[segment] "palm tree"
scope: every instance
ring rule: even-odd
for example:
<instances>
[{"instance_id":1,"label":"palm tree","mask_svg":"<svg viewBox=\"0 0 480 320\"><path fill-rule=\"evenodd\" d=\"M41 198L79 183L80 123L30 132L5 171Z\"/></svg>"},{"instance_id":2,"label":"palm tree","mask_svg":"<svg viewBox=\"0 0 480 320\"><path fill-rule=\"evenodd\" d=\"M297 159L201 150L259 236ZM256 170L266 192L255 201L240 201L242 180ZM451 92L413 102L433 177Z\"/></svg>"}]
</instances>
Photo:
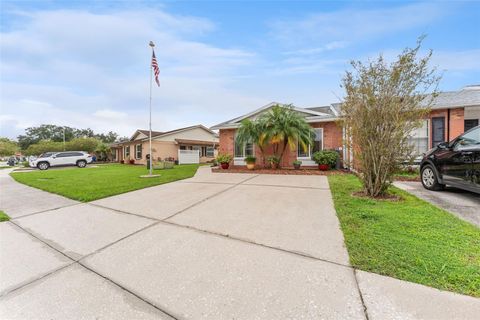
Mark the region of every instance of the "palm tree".
<instances>
[{"instance_id":1,"label":"palm tree","mask_svg":"<svg viewBox=\"0 0 480 320\"><path fill-rule=\"evenodd\" d=\"M299 113L295 111L293 105L288 105L284 106L276 105L267 112L261 115L258 120L263 124L262 130L263 130L259 140L262 144L267 141L273 145L273 154L280 160L280 164L287 146L291 149L295 149L298 141L299 146L306 150L312 142L312 138L314 133L312 128Z\"/></svg>"},{"instance_id":2,"label":"palm tree","mask_svg":"<svg viewBox=\"0 0 480 320\"><path fill-rule=\"evenodd\" d=\"M262 156L263 165L265 165L265 159L264 152L265 144L266 140L264 139L265 133L265 127L264 122L259 119L256 120L244 119L241 123L236 133L236 143L243 144L249 142L253 143L258 146Z\"/></svg>"},{"instance_id":3,"label":"palm tree","mask_svg":"<svg viewBox=\"0 0 480 320\"><path fill-rule=\"evenodd\" d=\"M108 155L111 151L110 146L102 142L100 142L97 146L94 152L99 154L100 156L100 160L108 160Z\"/></svg>"}]
</instances>

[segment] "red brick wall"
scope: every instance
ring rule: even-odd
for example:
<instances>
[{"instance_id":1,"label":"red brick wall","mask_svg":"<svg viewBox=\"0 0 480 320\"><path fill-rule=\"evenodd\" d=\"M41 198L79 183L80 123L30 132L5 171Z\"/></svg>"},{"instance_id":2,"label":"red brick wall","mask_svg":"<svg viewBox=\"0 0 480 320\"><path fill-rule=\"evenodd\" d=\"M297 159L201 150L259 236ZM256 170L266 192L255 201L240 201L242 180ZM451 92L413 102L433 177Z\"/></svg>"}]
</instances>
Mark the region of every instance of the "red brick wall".
<instances>
[{"instance_id":1,"label":"red brick wall","mask_svg":"<svg viewBox=\"0 0 480 320\"><path fill-rule=\"evenodd\" d=\"M454 139L464 132L464 108L457 108L455 109L451 109L450 114L450 135L448 138L449 142L450 141Z\"/></svg>"},{"instance_id":2,"label":"red brick wall","mask_svg":"<svg viewBox=\"0 0 480 320\"><path fill-rule=\"evenodd\" d=\"M312 127L317 128L323 128L323 143L324 149L334 149L341 148L343 143L342 140L342 128L334 122L322 122L320 123L311 123ZM234 155L234 143L235 129L221 129L219 132L219 144L220 142L219 152ZM296 148L292 150L287 146L287 149L284 154L281 166L285 167L289 167L293 166L293 161L297 159L297 152ZM255 155L257 159L257 164L261 165L263 161L259 148L255 145ZM267 157L272 154L272 146L266 146L265 153Z\"/></svg>"},{"instance_id":3,"label":"red brick wall","mask_svg":"<svg viewBox=\"0 0 480 320\"><path fill-rule=\"evenodd\" d=\"M220 130L219 131L219 153L224 154L229 154L233 156L234 154L234 141L235 129L222 129Z\"/></svg>"},{"instance_id":4,"label":"red brick wall","mask_svg":"<svg viewBox=\"0 0 480 320\"><path fill-rule=\"evenodd\" d=\"M450 109L450 121L448 121L448 109L440 109L432 110L427 117L429 120L429 146L432 147L432 129L431 122L432 118L437 117L445 117L445 131L444 135L447 141L451 141L464 132L464 107L458 108Z\"/></svg>"}]
</instances>

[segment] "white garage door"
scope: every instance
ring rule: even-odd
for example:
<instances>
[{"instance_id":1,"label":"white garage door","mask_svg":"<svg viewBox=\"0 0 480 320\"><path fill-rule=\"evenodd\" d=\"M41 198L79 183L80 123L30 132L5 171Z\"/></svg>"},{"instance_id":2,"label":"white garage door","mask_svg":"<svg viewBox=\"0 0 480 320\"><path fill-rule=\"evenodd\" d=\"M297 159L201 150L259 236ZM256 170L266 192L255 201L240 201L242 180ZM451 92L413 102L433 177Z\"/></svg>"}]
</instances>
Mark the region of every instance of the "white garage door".
<instances>
[{"instance_id":1,"label":"white garage door","mask_svg":"<svg viewBox=\"0 0 480 320\"><path fill-rule=\"evenodd\" d=\"M200 151L198 150L178 150L178 154L179 164L196 164L200 163Z\"/></svg>"}]
</instances>

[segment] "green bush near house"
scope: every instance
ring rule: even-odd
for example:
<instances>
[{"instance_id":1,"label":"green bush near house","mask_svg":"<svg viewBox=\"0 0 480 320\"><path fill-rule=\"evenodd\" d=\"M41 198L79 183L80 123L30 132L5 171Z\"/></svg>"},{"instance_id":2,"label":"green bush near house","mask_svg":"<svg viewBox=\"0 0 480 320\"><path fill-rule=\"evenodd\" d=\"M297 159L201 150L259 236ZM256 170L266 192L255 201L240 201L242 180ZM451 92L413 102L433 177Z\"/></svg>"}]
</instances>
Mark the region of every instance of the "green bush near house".
<instances>
[{"instance_id":1,"label":"green bush near house","mask_svg":"<svg viewBox=\"0 0 480 320\"><path fill-rule=\"evenodd\" d=\"M330 175L328 177L335 205L349 254L351 263L355 268L454 292L480 297L480 229L459 219L447 212L392 186L390 193L402 197L401 201L377 200L366 197L358 197L351 194L362 190L362 185L355 175Z\"/></svg>"},{"instance_id":2,"label":"green bush near house","mask_svg":"<svg viewBox=\"0 0 480 320\"><path fill-rule=\"evenodd\" d=\"M245 158L245 162L249 164L254 164L256 161L256 157L252 156L248 156Z\"/></svg>"},{"instance_id":3,"label":"green bush near house","mask_svg":"<svg viewBox=\"0 0 480 320\"><path fill-rule=\"evenodd\" d=\"M328 165L330 168L334 168L336 165L337 161L339 157L338 153L335 151L329 151L325 150L323 151L319 151L315 152L312 156L312 159L318 164Z\"/></svg>"},{"instance_id":4,"label":"green bush near house","mask_svg":"<svg viewBox=\"0 0 480 320\"><path fill-rule=\"evenodd\" d=\"M230 163L232 159L232 156L228 154L218 154L217 158L216 159L217 162L220 163Z\"/></svg>"}]
</instances>

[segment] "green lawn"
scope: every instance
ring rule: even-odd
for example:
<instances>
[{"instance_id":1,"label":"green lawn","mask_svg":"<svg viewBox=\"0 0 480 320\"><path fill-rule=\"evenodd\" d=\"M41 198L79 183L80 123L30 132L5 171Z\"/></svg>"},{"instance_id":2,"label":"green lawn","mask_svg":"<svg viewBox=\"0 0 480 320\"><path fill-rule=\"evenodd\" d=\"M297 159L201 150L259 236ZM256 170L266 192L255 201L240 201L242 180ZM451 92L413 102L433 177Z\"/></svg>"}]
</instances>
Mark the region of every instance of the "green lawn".
<instances>
[{"instance_id":1,"label":"green lawn","mask_svg":"<svg viewBox=\"0 0 480 320\"><path fill-rule=\"evenodd\" d=\"M4 211L0 210L0 222L9 221L10 219L10 218Z\"/></svg>"},{"instance_id":2,"label":"green lawn","mask_svg":"<svg viewBox=\"0 0 480 320\"><path fill-rule=\"evenodd\" d=\"M328 175L337 213L341 224L352 265L359 269L393 277L442 289L480 297L480 229L455 217L447 212L396 188L392 188L391 192L404 198L399 202L376 200L352 196L352 192L359 191L361 186L359 181L354 175Z\"/></svg>"},{"instance_id":3,"label":"green lawn","mask_svg":"<svg viewBox=\"0 0 480 320\"><path fill-rule=\"evenodd\" d=\"M150 178L140 178L140 175L149 174L145 166L113 164L95 166L82 169L76 167L72 167L63 169L51 169L44 171L20 172L14 172L10 175L18 182L53 193L59 194L72 199L86 202L147 187L166 183L191 177L195 174L199 165L182 165L176 166L172 169L158 170L154 170L154 174L160 174L160 177Z\"/></svg>"}]
</instances>

